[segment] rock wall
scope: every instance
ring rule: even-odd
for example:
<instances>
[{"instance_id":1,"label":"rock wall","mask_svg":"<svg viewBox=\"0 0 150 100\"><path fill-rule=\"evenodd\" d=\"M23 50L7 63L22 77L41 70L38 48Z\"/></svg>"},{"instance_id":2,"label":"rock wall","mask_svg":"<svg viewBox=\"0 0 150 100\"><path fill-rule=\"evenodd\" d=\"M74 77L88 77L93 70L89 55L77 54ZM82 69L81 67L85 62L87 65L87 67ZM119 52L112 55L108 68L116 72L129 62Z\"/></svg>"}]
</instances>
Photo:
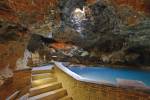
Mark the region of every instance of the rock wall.
<instances>
[{"instance_id":1,"label":"rock wall","mask_svg":"<svg viewBox=\"0 0 150 100\"><path fill-rule=\"evenodd\" d=\"M55 8L57 4L57 0L43 0L45 1L41 0L21 0L23 1L15 0L1 0L0 3L1 7L0 11L1 13L0 15L2 19L8 20L12 22L12 21L22 24L27 24L25 25L36 23L34 22L39 22L43 21L44 17L50 12L48 12L50 8Z\"/></svg>"},{"instance_id":2,"label":"rock wall","mask_svg":"<svg viewBox=\"0 0 150 100\"><path fill-rule=\"evenodd\" d=\"M14 74L13 78L12 78L8 80L7 81L4 85L0 87L0 99L2 100L6 100L6 98L7 98L17 91L20 91L19 95L16 96L20 97L24 95L29 92L31 81L31 71L29 70L25 70L23 71L15 71Z\"/></svg>"},{"instance_id":3,"label":"rock wall","mask_svg":"<svg viewBox=\"0 0 150 100\"><path fill-rule=\"evenodd\" d=\"M90 51L95 51L97 55L102 61L102 62L112 64L136 64L141 66L145 65L149 66L148 61L149 63L149 57L148 57L150 48L149 41L149 25L150 19L147 11L148 9L146 5L149 4L146 0L145 1L141 1L135 0L137 1L130 0L132 1L124 0L120 1L102 0L94 2L87 1L83 0L70 0L66 1L62 1L61 6L60 4L62 15L61 17L62 21L62 27L61 25L62 30L57 32L53 35L55 39L59 41L70 42ZM137 9L139 4L142 8L142 4L144 5L142 9ZM107 57L107 61L103 59ZM146 55L144 53L145 51ZM139 49L142 48L144 49Z\"/></svg>"},{"instance_id":4,"label":"rock wall","mask_svg":"<svg viewBox=\"0 0 150 100\"><path fill-rule=\"evenodd\" d=\"M0 20L5 23L0 26L0 30L2 30L0 33L1 61L1 68L9 64L12 69L14 68L17 59L23 54L25 47L26 41L25 37L29 38L31 36L25 36L26 33L20 28L22 27L30 33L38 34L46 37L51 36L56 40L64 42L69 42L91 51L96 51L98 58L103 60L107 55L109 61L106 62L119 63L131 63L140 62L142 66L144 64L149 65L149 50L149 17L149 9L150 5L149 0L20 0L0 0ZM9 23L14 23L10 26ZM17 27L14 30L14 26ZM19 52L14 51L18 50Z\"/></svg>"},{"instance_id":5,"label":"rock wall","mask_svg":"<svg viewBox=\"0 0 150 100\"><path fill-rule=\"evenodd\" d=\"M46 19L50 12L50 9L53 9L57 7L57 0L20 0L0 0L0 70L4 70L6 66L9 66L9 69L13 71L14 70L16 70L16 63L18 59L23 58L25 50L27 46L28 42L30 38L30 34L35 32L32 28L31 30L31 26L35 26L32 24L35 24L39 25L39 23L44 23ZM21 63L22 61L18 62ZM2 78L0 78L0 79L4 79ZM0 74L1 76L1 72Z\"/></svg>"},{"instance_id":6,"label":"rock wall","mask_svg":"<svg viewBox=\"0 0 150 100\"><path fill-rule=\"evenodd\" d=\"M119 6L126 5L131 6L134 10L139 11L144 11L145 13L149 13L150 9L150 1L148 0L112 0Z\"/></svg>"},{"instance_id":7,"label":"rock wall","mask_svg":"<svg viewBox=\"0 0 150 100\"><path fill-rule=\"evenodd\" d=\"M23 57L25 55L23 55L29 39L30 37L30 36L26 28L21 26L22 25L18 25L14 23L12 23L5 21L0 21L0 27L1 25L0 30L0 80L3 80L1 81L7 80L7 78L13 77L13 71L16 70L16 63L18 59Z\"/></svg>"}]
</instances>

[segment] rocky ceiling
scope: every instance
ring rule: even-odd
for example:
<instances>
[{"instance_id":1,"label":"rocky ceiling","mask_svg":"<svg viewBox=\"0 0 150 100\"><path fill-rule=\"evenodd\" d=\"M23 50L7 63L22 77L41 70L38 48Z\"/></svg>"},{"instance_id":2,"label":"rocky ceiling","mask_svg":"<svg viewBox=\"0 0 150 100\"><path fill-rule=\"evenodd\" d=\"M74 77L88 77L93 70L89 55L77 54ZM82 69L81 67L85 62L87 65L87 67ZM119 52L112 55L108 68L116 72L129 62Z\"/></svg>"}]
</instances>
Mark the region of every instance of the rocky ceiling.
<instances>
[{"instance_id":1,"label":"rocky ceiling","mask_svg":"<svg viewBox=\"0 0 150 100\"><path fill-rule=\"evenodd\" d=\"M46 38L52 38L52 42L59 41L64 42L71 43L84 49L90 52L96 52L95 56L100 59L105 63L116 64L121 64L119 63L128 64L150 65L150 17L150 4L149 0L0 0L0 60L0 64L1 68L8 65L12 68L14 68L16 62L19 57L23 55L24 50L27 46L28 40L32 37L30 41L34 40L42 40ZM28 45L28 47L36 47L32 49L33 51L41 45L38 41L39 44L37 47L36 41L31 45ZM39 36L35 36L36 33ZM33 37L37 37L36 39Z\"/></svg>"}]
</instances>

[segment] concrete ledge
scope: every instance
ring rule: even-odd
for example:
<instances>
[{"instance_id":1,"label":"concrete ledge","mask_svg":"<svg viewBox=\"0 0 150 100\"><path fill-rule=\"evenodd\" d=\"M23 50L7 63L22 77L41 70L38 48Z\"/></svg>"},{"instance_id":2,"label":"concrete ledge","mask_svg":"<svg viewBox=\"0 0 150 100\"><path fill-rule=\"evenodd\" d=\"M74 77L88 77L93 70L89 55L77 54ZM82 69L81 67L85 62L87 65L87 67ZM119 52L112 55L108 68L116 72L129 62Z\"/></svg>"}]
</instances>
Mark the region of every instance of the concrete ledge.
<instances>
[{"instance_id":1,"label":"concrete ledge","mask_svg":"<svg viewBox=\"0 0 150 100\"><path fill-rule=\"evenodd\" d=\"M141 86L137 85L139 82L142 83L141 81L132 80L118 79L120 80L119 82L117 78L116 81L118 82L115 84L111 84L111 83L104 80L97 81L90 79L85 78L77 74L70 70L66 67L60 62L55 62L55 67L57 67L61 70L65 72L65 73L69 75L75 79L82 82L94 83L97 84L110 86L114 87L118 88L117 87L121 88L130 89L138 90L146 92L149 92L150 94L150 87L149 87L145 85ZM131 87L131 83L132 81L132 85ZM126 83L128 84L125 84Z\"/></svg>"},{"instance_id":2,"label":"concrete ledge","mask_svg":"<svg viewBox=\"0 0 150 100\"><path fill-rule=\"evenodd\" d=\"M93 79L88 79L78 75L79 74L77 74L73 72L67 68L61 63L59 62L55 62L56 67L57 67L69 75L75 79L79 81L91 83L102 84L110 86L117 86L114 84L112 84L108 82L103 80L99 81L91 80Z\"/></svg>"},{"instance_id":3,"label":"concrete ledge","mask_svg":"<svg viewBox=\"0 0 150 100\"><path fill-rule=\"evenodd\" d=\"M84 80L84 78L78 75L67 68L61 63L59 62L55 62L56 67L57 67L69 75L75 79L80 81Z\"/></svg>"},{"instance_id":4,"label":"concrete ledge","mask_svg":"<svg viewBox=\"0 0 150 100\"><path fill-rule=\"evenodd\" d=\"M150 93L145 92L128 88L124 88L116 86L110 85L104 83L104 84L91 81L84 80L83 78L78 75L75 74L67 68L60 63L59 62L55 62L55 66L54 68L55 74L59 82L62 82L63 87L68 90L68 95L72 97L73 99L74 100L149 100L150 98Z\"/></svg>"}]
</instances>

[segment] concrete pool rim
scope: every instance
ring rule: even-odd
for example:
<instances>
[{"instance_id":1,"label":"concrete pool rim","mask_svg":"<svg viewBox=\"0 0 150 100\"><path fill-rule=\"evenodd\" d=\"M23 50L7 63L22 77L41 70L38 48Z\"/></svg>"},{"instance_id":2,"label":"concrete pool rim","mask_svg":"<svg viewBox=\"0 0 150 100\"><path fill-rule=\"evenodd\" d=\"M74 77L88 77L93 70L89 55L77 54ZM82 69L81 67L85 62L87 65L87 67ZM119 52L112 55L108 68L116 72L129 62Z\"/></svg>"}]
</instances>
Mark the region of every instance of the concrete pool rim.
<instances>
[{"instance_id":1,"label":"concrete pool rim","mask_svg":"<svg viewBox=\"0 0 150 100\"><path fill-rule=\"evenodd\" d=\"M135 90L142 91L148 93L146 92L150 93L150 89L138 88L133 87L131 88L132 87L122 86L118 86L117 84L113 84L106 81L100 80L102 81L96 81L85 78L77 74L69 69L60 62L54 62L55 67L59 68L61 70L67 74L68 75L75 79L75 80L83 82L91 83L95 84L104 85L110 87L123 88L124 89L131 90Z\"/></svg>"}]
</instances>

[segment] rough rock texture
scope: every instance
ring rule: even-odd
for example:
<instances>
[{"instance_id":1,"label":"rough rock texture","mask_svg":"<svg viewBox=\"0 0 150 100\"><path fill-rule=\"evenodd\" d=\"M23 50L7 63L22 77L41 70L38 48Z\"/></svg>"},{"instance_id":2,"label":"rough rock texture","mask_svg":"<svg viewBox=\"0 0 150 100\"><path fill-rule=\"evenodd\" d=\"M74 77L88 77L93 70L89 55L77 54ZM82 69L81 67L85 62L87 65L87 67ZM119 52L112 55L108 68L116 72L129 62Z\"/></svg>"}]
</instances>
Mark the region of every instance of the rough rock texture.
<instances>
[{"instance_id":1,"label":"rough rock texture","mask_svg":"<svg viewBox=\"0 0 150 100\"><path fill-rule=\"evenodd\" d=\"M1 64L0 68L2 68L8 65L10 66L10 68L14 69L16 65L16 60L21 56L22 56L23 53L25 49L26 45L29 42L27 42L29 38L28 34L24 32L27 32L27 29L18 25L14 24L15 23L10 23L3 21L1 21L0 24L1 28L0 29L0 57L1 61L0 65Z\"/></svg>"},{"instance_id":2,"label":"rough rock texture","mask_svg":"<svg viewBox=\"0 0 150 100\"><path fill-rule=\"evenodd\" d=\"M97 58L103 63L118 64L122 63L125 64L136 64L145 65L149 65L150 45L149 36L150 21L149 16L150 6L149 0L20 0L0 0L0 46L1 64L0 69L9 64L10 68L15 68L16 61L23 53L25 49L25 44L27 43L26 38L29 38L31 36L26 36L27 29L31 33L41 35L35 39L34 43L29 44L28 47L31 47L33 53L37 49L42 48L50 43L58 41L61 42L70 43L78 46L84 49L90 53L89 56L93 56ZM52 37L55 41L47 42L47 37ZM33 41L32 37L30 41ZM20 51L18 52L14 50Z\"/></svg>"},{"instance_id":3,"label":"rough rock texture","mask_svg":"<svg viewBox=\"0 0 150 100\"><path fill-rule=\"evenodd\" d=\"M126 64L130 64L149 65L149 56L145 56L150 54L149 53L150 48L149 34L150 30L149 29L150 20L148 14L149 7L145 6L149 4L146 0L142 2L138 1L136 3L134 2L130 2L127 0L121 1L123 2L116 1L113 2L108 0L106 1L100 1L90 4L84 0L70 0L66 1L64 0L60 5L62 13L62 25L61 25L64 32L57 32L53 35L55 39L60 41L71 42L81 47L90 51L94 51L97 53L97 57L99 57L103 63L115 64L119 64L121 63ZM138 9L139 6L141 6L141 9ZM132 5L135 3L137 5ZM117 4L121 4L122 5L117 5Z\"/></svg>"},{"instance_id":4,"label":"rough rock texture","mask_svg":"<svg viewBox=\"0 0 150 100\"><path fill-rule=\"evenodd\" d=\"M46 20L46 19L49 14L49 10L55 8L57 4L57 1L55 0L20 0L0 0L0 70L4 70L6 66L9 66L9 69L12 70L16 70L16 64L18 60L24 58L24 52L27 46L30 36L29 34L31 33L35 33L35 31L31 28L37 25L34 24L46 23L43 21ZM18 62L21 63L22 61ZM1 76L1 72L0 74Z\"/></svg>"},{"instance_id":5,"label":"rough rock texture","mask_svg":"<svg viewBox=\"0 0 150 100\"><path fill-rule=\"evenodd\" d=\"M0 13L1 17L1 18L16 22L16 20L12 20L14 17L14 19L18 19L18 22L25 25L29 25L34 23L38 21L38 22L43 21L43 20L45 16L45 15L49 13L49 9L51 9L55 8L57 4L57 0L43 0L45 1L41 0L21 0L23 1L15 0L1 0L0 2L1 8L0 6L1 15Z\"/></svg>"},{"instance_id":6,"label":"rough rock texture","mask_svg":"<svg viewBox=\"0 0 150 100\"><path fill-rule=\"evenodd\" d=\"M131 7L136 11L142 11L148 13L149 13L150 9L150 1L148 0L112 0L112 2L113 2L117 5L115 6L119 6L118 7L123 5L127 5ZM109 1L110 0L108 0L108 1Z\"/></svg>"},{"instance_id":7,"label":"rough rock texture","mask_svg":"<svg viewBox=\"0 0 150 100\"><path fill-rule=\"evenodd\" d=\"M91 5L87 7L87 11L83 11L84 8L82 7L86 6L85 1L83 0L73 1L75 0L70 0L66 2L66 3L63 10L62 9L63 20L65 25L64 33L62 31L61 34L57 35L56 33L56 36L61 36L60 37L60 39L63 35L65 37L64 40L71 40L72 42L86 48L90 48L92 47L99 42L104 38L110 34L111 36L111 34L115 37L116 32L120 31L119 30L119 17L118 19L112 7L107 6L102 3L103 2L98 2L95 4ZM63 34L66 33L70 33L70 35L69 35ZM76 12L76 10L81 10L78 12ZM55 34L54 33L54 37L55 39ZM72 29L69 28L71 27ZM71 36L71 39L70 38L70 37ZM72 37L71 35L72 34Z\"/></svg>"},{"instance_id":8,"label":"rough rock texture","mask_svg":"<svg viewBox=\"0 0 150 100\"><path fill-rule=\"evenodd\" d=\"M25 95L29 90L30 89L31 79L31 72L27 70L23 71L15 71L14 74L13 78L9 79L1 88L0 86L0 99L2 100L6 100L6 98L7 98L17 91L20 90L21 90L19 94L19 96Z\"/></svg>"},{"instance_id":9,"label":"rough rock texture","mask_svg":"<svg viewBox=\"0 0 150 100\"><path fill-rule=\"evenodd\" d=\"M12 23L5 21L0 21L0 27L1 25L0 30L0 80L6 80L11 77L13 76L13 71L16 70L16 63L19 58L23 58L24 55L23 55L27 44L29 39L29 34L26 28L21 26L22 25L18 25L14 23ZM4 82L3 84L5 84Z\"/></svg>"}]
</instances>

